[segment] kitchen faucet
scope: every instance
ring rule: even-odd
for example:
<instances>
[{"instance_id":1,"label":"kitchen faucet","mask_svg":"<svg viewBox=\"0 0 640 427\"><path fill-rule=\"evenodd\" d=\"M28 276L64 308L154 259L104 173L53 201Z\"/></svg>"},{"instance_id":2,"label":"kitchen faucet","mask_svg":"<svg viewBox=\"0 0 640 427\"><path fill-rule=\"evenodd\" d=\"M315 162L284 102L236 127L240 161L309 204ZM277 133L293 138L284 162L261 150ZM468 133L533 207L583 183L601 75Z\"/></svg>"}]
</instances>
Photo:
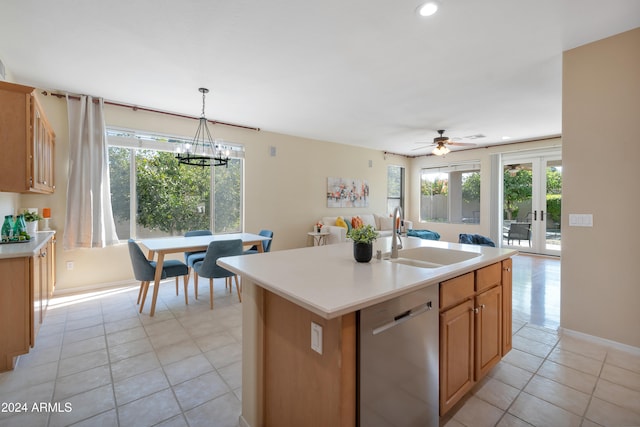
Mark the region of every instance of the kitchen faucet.
<instances>
[{"instance_id":1,"label":"kitchen faucet","mask_svg":"<svg viewBox=\"0 0 640 427\"><path fill-rule=\"evenodd\" d=\"M403 221L404 221L403 216L402 208L399 206L394 209L392 217L393 221L393 229L392 244L391 253L390 257L393 259L398 258L398 249L402 249L402 242L400 234L401 229Z\"/></svg>"}]
</instances>

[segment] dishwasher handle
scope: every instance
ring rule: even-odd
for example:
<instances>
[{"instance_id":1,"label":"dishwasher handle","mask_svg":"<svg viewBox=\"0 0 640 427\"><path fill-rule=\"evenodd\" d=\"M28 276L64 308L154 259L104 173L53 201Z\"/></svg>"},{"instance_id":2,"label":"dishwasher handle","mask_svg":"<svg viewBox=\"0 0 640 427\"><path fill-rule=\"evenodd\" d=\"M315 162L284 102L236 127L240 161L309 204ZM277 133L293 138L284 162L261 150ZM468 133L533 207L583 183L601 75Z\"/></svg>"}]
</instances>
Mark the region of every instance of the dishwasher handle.
<instances>
[{"instance_id":1,"label":"dishwasher handle","mask_svg":"<svg viewBox=\"0 0 640 427\"><path fill-rule=\"evenodd\" d=\"M399 325L405 322L410 319L420 315L432 309L432 301L428 301L428 302L394 316L393 320L386 323L372 330L372 335L376 335L381 333L389 329Z\"/></svg>"}]
</instances>

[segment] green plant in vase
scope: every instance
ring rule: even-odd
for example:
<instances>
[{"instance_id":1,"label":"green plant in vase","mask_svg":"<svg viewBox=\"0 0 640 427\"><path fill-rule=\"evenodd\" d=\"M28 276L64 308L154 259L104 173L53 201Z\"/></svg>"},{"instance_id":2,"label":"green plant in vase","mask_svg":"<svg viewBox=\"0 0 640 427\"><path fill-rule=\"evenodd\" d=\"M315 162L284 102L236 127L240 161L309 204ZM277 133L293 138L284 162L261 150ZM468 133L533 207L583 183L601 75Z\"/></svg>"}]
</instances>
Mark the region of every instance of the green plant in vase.
<instances>
[{"instance_id":1,"label":"green plant in vase","mask_svg":"<svg viewBox=\"0 0 640 427\"><path fill-rule=\"evenodd\" d=\"M357 262L368 262L372 259L373 243L377 238L379 234L376 231L372 225L365 225L361 227L351 229L346 235L354 242L354 257Z\"/></svg>"},{"instance_id":2,"label":"green plant in vase","mask_svg":"<svg viewBox=\"0 0 640 427\"><path fill-rule=\"evenodd\" d=\"M35 237L35 233L37 232L38 226L38 220L44 219L36 212L26 210L23 212L23 216L26 223L27 233L27 239L30 239L31 237Z\"/></svg>"}]
</instances>

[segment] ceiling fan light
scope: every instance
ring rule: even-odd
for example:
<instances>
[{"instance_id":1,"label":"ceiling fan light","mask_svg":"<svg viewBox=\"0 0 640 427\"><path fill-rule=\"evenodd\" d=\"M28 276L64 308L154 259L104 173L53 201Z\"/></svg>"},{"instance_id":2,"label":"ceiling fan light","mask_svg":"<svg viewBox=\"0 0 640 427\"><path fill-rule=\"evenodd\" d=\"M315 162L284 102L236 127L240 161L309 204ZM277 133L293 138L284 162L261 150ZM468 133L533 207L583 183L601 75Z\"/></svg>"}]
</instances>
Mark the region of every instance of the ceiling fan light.
<instances>
[{"instance_id":1,"label":"ceiling fan light","mask_svg":"<svg viewBox=\"0 0 640 427\"><path fill-rule=\"evenodd\" d=\"M437 12L439 5L437 1L429 1L427 2L422 4L418 7L417 11L420 16L426 17L431 16Z\"/></svg>"},{"instance_id":2,"label":"ceiling fan light","mask_svg":"<svg viewBox=\"0 0 640 427\"><path fill-rule=\"evenodd\" d=\"M439 144L438 146L433 149L432 154L439 156L445 155L450 152L450 148L449 150L444 144Z\"/></svg>"}]
</instances>

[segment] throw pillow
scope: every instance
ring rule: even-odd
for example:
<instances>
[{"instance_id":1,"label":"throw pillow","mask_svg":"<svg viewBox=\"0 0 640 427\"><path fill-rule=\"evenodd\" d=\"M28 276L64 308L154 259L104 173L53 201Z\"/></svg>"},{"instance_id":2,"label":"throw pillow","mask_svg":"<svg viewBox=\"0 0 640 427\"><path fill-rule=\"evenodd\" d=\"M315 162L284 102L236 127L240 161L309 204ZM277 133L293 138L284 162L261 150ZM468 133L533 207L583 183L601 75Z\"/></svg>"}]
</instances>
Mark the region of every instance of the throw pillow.
<instances>
[{"instance_id":1,"label":"throw pillow","mask_svg":"<svg viewBox=\"0 0 640 427\"><path fill-rule=\"evenodd\" d=\"M342 227L348 230L348 228L347 224L342 217L338 217L336 220L336 226Z\"/></svg>"},{"instance_id":2,"label":"throw pillow","mask_svg":"<svg viewBox=\"0 0 640 427\"><path fill-rule=\"evenodd\" d=\"M360 217L356 216L355 215L352 219L352 223L351 221L352 228L359 228L363 226L364 225L362 220Z\"/></svg>"}]
</instances>

